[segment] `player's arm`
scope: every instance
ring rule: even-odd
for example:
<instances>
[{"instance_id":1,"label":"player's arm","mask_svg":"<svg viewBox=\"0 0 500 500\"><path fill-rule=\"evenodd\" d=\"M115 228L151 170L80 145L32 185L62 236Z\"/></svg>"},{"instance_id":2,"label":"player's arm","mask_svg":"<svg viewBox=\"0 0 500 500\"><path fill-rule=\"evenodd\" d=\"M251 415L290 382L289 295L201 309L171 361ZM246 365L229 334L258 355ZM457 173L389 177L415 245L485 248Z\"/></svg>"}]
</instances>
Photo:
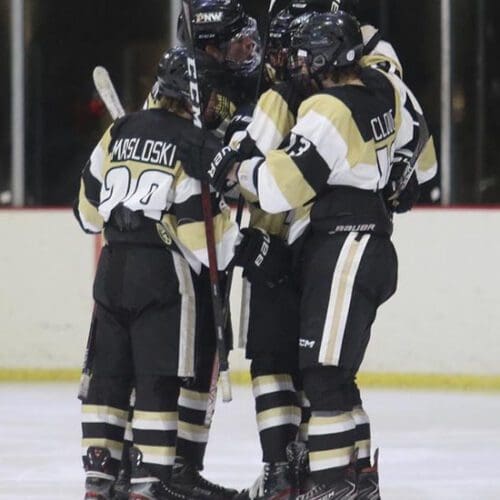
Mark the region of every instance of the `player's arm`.
<instances>
[{"instance_id":1,"label":"player's arm","mask_svg":"<svg viewBox=\"0 0 500 500\"><path fill-rule=\"evenodd\" d=\"M105 133L93 151L81 174L79 194L74 203L73 211L83 230L88 233L95 234L102 232L104 220L98 210L100 202L100 194L103 181L103 166L106 160L111 137L112 126Z\"/></svg>"},{"instance_id":2,"label":"player's arm","mask_svg":"<svg viewBox=\"0 0 500 500\"><path fill-rule=\"evenodd\" d=\"M394 74L401 78L403 75L402 65L392 45L386 41L381 39L380 31L372 25L363 25L361 28L364 46L364 55L360 62L361 66L376 68L390 74Z\"/></svg>"},{"instance_id":3,"label":"player's arm","mask_svg":"<svg viewBox=\"0 0 500 500\"><path fill-rule=\"evenodd\" d=\"M179 242L201 262L208 267L208 253L206 245L206 238L201 199L201 182L187 175L182 167L178 167L173 205L170 211L175 218L175 230ZM218 266L220 270L225 269L234 255L234 249L241 237L237 225L230 218L230 210L221 197L211 190L213 221Z\"/></svg>"},{"instance_id":4,"label":"player's arm","mask_svg":"<svg viewBox=\"0 0 500 500\"><path fill-rule=\"evenodd\" d=\"M437 163L433 140L430 135L425 117L418 101L401 79L394 77L390 77L399 97L401 122L396 136L394 157L392 163L389 180L384 190L384 196L390 209L398 214L410 210L419 198L419 185L430 180L437 173ZM403 190L400 186L406 182Z\"/></svg>"},{"instance_id":5,"label":"player's arm","mask_svg":"<svg viewBox=\"0 0 500 500\"><path fill-rule=\"evenodd\" d=\"M342 137L341 128L347 125L342 123L343 112L336 107L345 105L333 97L319 94L306 100L301 106L299 110L297 123L292 129L280 148L268 152L264 159L253 159L242 162L236 174L241 187L252 193L258 199L263 210L270 213L284 212L305 205L317 195L326 184L334 168L346 152L346 146Z\"/></svg>"}]
</instances>

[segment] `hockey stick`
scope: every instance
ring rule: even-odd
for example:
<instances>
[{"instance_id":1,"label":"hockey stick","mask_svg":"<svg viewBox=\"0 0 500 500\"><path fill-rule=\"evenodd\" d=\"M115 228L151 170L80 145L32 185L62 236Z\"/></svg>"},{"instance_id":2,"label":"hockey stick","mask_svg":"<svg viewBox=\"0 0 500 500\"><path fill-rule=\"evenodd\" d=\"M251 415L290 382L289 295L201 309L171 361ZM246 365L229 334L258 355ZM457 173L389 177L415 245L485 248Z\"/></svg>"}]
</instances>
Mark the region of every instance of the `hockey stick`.
<instances>
[{"instance_id":1,"label":"hockey stick","mask_svg":"<svg viewBox=\"0 0 500 500\"><path fill-rule=\"evenodd\" d=\"M83 401L87 398L88 394L91 375L91 370L95 341L95 333L97 324L97 320L95 312L95 305L92 315L91 323L88 335L81 376L80 379L78 394L78 398Z\"/></svg>"},{"instance_id":2,"label":"hockey stick","mask_svg":"<svg viewBox=\"0 0 500 500\"><path fill-rule=\"evenodd\" d=\"M412 154L408 159L408 162L399 180L394 193L390 196L389 200L393 202L394 206L398 206L398 199L408 184L414 172L417 165L417 161L425 146L430 136L426 120L422 114L417 112L417 119L419 127L419 138L416 146Z\"/></svg>"},{"instance_id":3,"label":"hockey stick","mask_svg":"<svg viewBox=\"0 0 500 500\"><path fill-rule=\"evenodd\" d=\"M255 102L257 102L259 97L266 64L266 53L270 27L273 11L276 1L277 0L270 0L268 8L268 15L267 15L263 30L262 59L260 66L256 85ZM224 324L227 324L229 313L230 293L234 269L232 266L227 273L225 294L224 301ZM245 198L240 194L238 200L235 221L239 228L241 226L243 212L245 205Z\"/></svg>"},{"instance_id":4,"label":"hockey stick","mask_svg":"<svg viewBox=\"0 0 500 500\"><path fill-rule=\"evenodd\" d=\"M220 292L217 262L210 188L207 182L202 182L202 206L203 210L209 263L210 285L216 335L217 352L222 392L222 398L225 403L232 400L229 372L228 354L225 341L224 330L224 322ZM192 9L190 0L182 0L183 11L186 28L188 47L190 54L188 58L188 71L190 79L190 89L193 120L193 125L199 129L203 128L201 105L201 97L198 82L192 26Z\"/></svg>"},{"instance_id":5,"label":"hockey stick","mask_svg":"<svg viewBox=\"0 0 500 500\"><path fill-rule=\"evenodd\" d=\"M96 66L93 71L93 79L95 87L99 95L106 107L113 120L114 120L125 115L125 112L108 72L103 66Z\"/></svg>"}]
</instances>

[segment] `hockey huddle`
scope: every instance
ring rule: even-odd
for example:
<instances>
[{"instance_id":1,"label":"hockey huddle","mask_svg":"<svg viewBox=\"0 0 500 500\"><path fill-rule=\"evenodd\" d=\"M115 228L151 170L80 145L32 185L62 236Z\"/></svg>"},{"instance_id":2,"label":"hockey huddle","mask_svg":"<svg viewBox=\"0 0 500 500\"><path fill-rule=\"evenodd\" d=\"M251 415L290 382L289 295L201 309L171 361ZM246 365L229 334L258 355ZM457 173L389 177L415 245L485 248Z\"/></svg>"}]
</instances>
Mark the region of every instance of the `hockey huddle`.
<instances>
[{"instance_id":1,"label":"hockey huddle","mask_svg":"<svg viewBox=\"0 0 500 500\"><path fill-rule=\"evenodd\" d=\"M192 0L190 18L180 15L178 35L180 46L167 50L158 64L157 79L143 109L115 120L100 140L83 171L74 213L85 232L104 235L93 291L95 304L91 329L90 383L82 404L83 462L86 473L85 499L172 499L379 500L377 458L372 462L369 422L356 381L378 307L395 293L397 282L397 256L391 240L394 214L409 211L417 199L419 187L438 171L434 146L419 104L404 82L402 68L394 50L372 25L360 25L356 17L357 0L306 0L294 2L273 17L264 36L260 37L256 22L236 0ZM249 360L264 472L251 487L239 492L210 482L201 475L210 429L214 379L217 375L218 343L212 305L213 295L202 193L210 183L211 220L221 295L230 284L233 267L242 267L243 284L239 341ZM225 199L244 199L251 217L245 229L233 220ZM225 344L232 347L231 315L224 306ZM199 93L193 94L192 68L188 64L194 55ZM199 106L201 129L192 121Z\"/></svg>"}]
</instances>

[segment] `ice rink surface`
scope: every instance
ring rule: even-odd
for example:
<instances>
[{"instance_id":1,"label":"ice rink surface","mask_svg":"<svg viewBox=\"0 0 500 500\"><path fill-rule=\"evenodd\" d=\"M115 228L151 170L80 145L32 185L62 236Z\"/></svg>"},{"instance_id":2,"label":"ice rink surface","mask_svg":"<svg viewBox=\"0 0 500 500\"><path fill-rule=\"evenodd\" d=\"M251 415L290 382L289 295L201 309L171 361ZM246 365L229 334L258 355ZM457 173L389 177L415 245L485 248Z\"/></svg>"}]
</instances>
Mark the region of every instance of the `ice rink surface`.
<instances>
[{"instance_id":1,"label":"ice rink surface","mask_svg":"<svg viewBox=\"0 0 500 500\"><path fill-rule=\"evenodd\" d=\"M366 390L364 396L365 407L371 416L374 444L379 447L382 500L500 500L500 394L376 390ZM0 387L0 500L77 500L82 498L83 475L80 463L80 445L79 402L76 398L76 384L19 384L3 383ZM250 387L233 387L233 402L229 404L218 403L207 454L205 475L212 480L238 488L249 486L260 472L260 456Z\"/></svg>"}]
</instances>

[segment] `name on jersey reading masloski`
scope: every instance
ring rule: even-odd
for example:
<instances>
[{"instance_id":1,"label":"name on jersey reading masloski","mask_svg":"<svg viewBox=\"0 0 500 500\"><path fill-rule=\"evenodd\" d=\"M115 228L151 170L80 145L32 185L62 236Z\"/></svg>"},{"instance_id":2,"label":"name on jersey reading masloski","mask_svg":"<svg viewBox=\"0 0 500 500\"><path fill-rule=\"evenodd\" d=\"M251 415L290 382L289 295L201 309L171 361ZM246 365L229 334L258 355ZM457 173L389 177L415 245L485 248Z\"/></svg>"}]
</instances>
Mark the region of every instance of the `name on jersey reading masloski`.
<instances>
[{"instance_id":1,"label":"name on jersey reading masloski","mask_svg":"<svg viewBox=\"0 0 500 500\"><path fill-rule=\"evenodd\" d=\"M162 141L146 140L134 137L130 138L120 139L116 141L112 148L111 157L111 162L121 162L130 160L168 167L173 167L175 164L176 145Z\"/></svg>"}]
</instances>

